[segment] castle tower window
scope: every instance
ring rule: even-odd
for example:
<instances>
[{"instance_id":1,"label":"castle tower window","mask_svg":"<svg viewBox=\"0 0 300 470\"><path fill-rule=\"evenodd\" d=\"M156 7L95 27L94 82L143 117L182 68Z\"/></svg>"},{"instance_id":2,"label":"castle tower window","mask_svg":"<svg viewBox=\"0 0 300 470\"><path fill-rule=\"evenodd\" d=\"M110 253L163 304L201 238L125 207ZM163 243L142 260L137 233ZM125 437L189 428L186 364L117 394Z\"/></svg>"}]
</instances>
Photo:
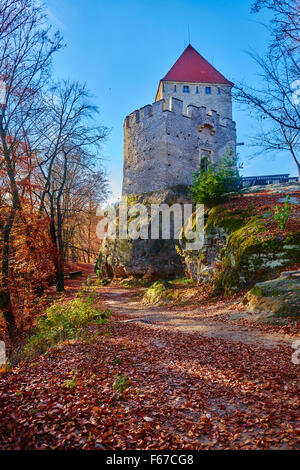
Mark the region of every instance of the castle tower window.
<instances>
[{"instance_id":1,"label":"castle tower window","mask_svg":"<svg viewBox=\"0 0 300 470\"><path fill-rule=\"evenodd\" d=\"M199 88L200 87L196 86L196 94L200 93L199 92Z\"/></svg>"},{"instance_id":2,"label":"castle tower window","mask_svg":"<svg viewBox=\"0 0 300 470\"><path fill-rule=\"evenodd\" d=\"M211 94L211 87L206 87L205 90L206 95L207 94Z\"/></svg>"},{"instance_id":3,"label":"castle tower window","mask_svg":"<svg viewBox=\"0 0 300 470\"><path fill-rule=\"evenodd\" d=\"M207 171L210 162L211 156L211 152L210 150L202 149L201 148L202 154L200 157L200 168L201 172L203 172Z\"/></svg>"},{"instance_id":4,"label":"castle tower window","mask_svg":"<svg viewBox=\"0 0 300 470\"><path fill-rule=\"evenodd\" d=\"M189 86L183 86L183 93L189 93L190 91L190 90Z\"/></svg>"},{"instance_id":5,"label":"castle tower window","mask_svg":"<svg viewBox=\"0 0 300 470\"><path fill-rule=\"evenodd\" d=\"M201 172L203 172L207 171L208 164L207 157L202 157L200 163L200 168Z\"/></svg>"},{"instance_id":6,"label":"castle tower window","mask_svg":"<svg viewBox=\"0 0 300 470\"><path fill-rule=\"evenodd\" d=\"M219 87L218 89L218 95L222 94L221 93L221 89Z\"/></svg>"},{"instance_id":7,"label":"castle tower window","mask_svg":"<svg viewBox=\"0 0 300 470\"><path fill-rule=\"evenodd\" d=\"M175 84L174 87L174 91L176 94L177 89Z\"/></svg>"}]
</instances>

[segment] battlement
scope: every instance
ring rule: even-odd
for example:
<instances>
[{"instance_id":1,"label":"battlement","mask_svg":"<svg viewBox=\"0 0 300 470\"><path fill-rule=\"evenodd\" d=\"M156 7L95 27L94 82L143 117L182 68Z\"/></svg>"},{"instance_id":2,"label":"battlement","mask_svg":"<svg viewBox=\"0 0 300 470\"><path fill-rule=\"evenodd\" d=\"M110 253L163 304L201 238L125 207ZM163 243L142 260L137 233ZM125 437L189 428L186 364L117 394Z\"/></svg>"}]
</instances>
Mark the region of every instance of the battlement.
<instances>
[{"instance_id":1,"label":"battlement","mask_svg":"<svg viewBox=\"0 0 300 470\"><path fill-rule=\"evenodd\" d=\"M145 121L151 118L157 118L162 113L172 113L179 117L187 118L192 120L196 120L199 125L211 125L215 128L218 126L235 128L235 122L228 118L223 118L214 110L212 110L204 106L198 107L194 105L188 105L185 110L183 101L171 96L168 102L163 99L155 102L151 105L147 105L139 109L134 111L125 118L124 125L125 128L129 128L143 121Z\"/></svg>"},{"instance_id":2,"label":"battlement","mask_svg":"<svg viewBox=\"0 0 300 470\"><path fill-rule=\"evenodd\" d=\"M203 158L208 159L213 163L219 162L230 149L235 155L236 147L236 126L232 118L232 101L231 90L233 83L229 81L206 61L198 52L189 45L171 70L160 82L155 102L134 111L125 118L124 125L123 195L136 194L163 190L180 185L191 185L193 178L193 173L203 165Z\"/></svg>"},{"instance_id":3,"label":"battlement","mask_svg":"<svg viewBox=\"0 0 300 470\"><path fill-rule=\"evenodd\" d=\"M199 167L202 157L209 154L212 161L216 162L224 156L229 147L235 152L236 140L235 124L230 118L222 116L214 110L205 106L185 105L183 101L171 96L168 101L163 99L135 111L126 117L124 124L124 165L123 194L136 194L170 188L179 184L190 185L192 181L192 175Z\"/></svg>"}]
</instances>

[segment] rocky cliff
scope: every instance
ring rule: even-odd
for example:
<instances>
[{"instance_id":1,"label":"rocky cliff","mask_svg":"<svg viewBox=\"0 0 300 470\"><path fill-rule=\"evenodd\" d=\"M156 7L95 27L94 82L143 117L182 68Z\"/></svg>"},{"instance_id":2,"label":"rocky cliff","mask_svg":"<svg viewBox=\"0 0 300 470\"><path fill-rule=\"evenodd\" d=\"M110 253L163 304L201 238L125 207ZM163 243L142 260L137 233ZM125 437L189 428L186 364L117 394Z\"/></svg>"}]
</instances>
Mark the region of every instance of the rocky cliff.
<instances>
[{"instance_id":1,"label":"rocky cliff","mask_svg":"<svg viewBox=\"0 0 300 470\"><path fill-rule=\"evenodd\" d=\"M111 277L125 278L131 276L153 280L165 278L184 274L185 268L183 258L179 256L175 248L179 240L150 239L146 240L142 239L110 239L107 237L103 242L99 255L96 269L100 269L104 276ZM187 186L179 186L168 190L157 191L136 196L128 196L127 203L129 207L134 204L142 203L150 210L151 204L166 204L169 206L176 204L192 203L187 194ZM148 227L151 232L151 222ZM148 220L144 222L148 225Z\"/></svg>"},{"instance_id":2,"label":"rocky cliff","mask_svg":"<svg viewBox=\"0 0 300 470\"><path fill-rule=\"evenodd\" d=\"M258 282L276 278L282 271L300 269L300 182L291 184L271 185L264 187L254 187L244 191L241 195L232 195L226 203L213 207L205 212L204 246L200 251L186 251L184 240L147 239L104 240L98 258L97 269L101 270L104 276L125 278L131 276L152 279L161 279L173 276L179 276L186 272L188 276L199 282L210 282L215 292L248 290ZM142 203L149 207L153 204L166 204L170 206L175 203L191 203L185 185L172 189L128 197L128 204ZM274 208L277 204L281 211L287 196L290 197L289 205L292 209L284 228L280 228L274 216Z\"/></svg>"},{"instance_id":3,"label":"rocky cliff","mask_svg":"<svg viewBox=\"0 0 300 470\"><path fill-rule=\"evenodd\" d=\"M204 246L199 252L186 252L183 241L181 247L189 276L198 281L211 281L215 292L228 290L235 291L252 287L256 282L274 278L282 271L300 266L300 183L294 183L250 188L237 196L231 196L227 202L206 211ZM289 205L293 207L284 228L279 227L274 215L274 208L277 204L282 212L287 195L290 199Z\"/></svg>"}]
</instances>

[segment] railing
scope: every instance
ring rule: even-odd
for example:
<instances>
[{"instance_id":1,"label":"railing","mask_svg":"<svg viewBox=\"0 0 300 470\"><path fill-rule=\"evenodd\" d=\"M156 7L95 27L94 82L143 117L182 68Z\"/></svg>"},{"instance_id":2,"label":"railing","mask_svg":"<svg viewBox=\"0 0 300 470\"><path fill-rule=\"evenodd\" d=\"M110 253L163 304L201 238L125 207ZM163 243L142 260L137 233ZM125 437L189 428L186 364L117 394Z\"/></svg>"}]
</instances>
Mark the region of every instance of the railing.
<instances>
[{"instance_id":1,"label":"railing","mask_svg":"<svg viewBox=\"0 0 300 470\"><path fill-rule=\"evenodd\" d=\"M261 185L278 184L283 183L294 182L298 182L300 178L296 177L291 177L290 178L288 174L284 174L280 175L271 175L247 177L241 177L240 184L241 188L252 187L252 186Z\"/></svg>"}]
</instances>

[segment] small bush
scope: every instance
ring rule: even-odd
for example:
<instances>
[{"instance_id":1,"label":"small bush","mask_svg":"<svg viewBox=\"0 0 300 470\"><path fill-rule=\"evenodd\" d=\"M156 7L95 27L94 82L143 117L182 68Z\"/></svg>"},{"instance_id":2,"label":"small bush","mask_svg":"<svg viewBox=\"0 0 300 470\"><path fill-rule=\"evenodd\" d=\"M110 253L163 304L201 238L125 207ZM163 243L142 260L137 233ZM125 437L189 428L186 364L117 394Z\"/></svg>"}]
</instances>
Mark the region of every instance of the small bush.
<instances>
[{"instance_id":1,"label":"small bush","mask_svg":"<svg viewBox=\"0 0 300 470\"><path fill-rule=\"evenodd\" d=\"M296 205L290 204L290 196L287 196L282 207L277 205L274 207L273 214L273 218L276 220L278 228L281 230L284 230L287 224L290 215L293 211Z\"/></svg>"},{"instance_id":2,"label":"small bush","mask_svg":"<svg viewBox=\"0 0 300 470\"><path fill-rule=\"evenodd\" d=\"M97 279L100 279L102 274L102 270L101 269L97 269L96 271Z\"/></svg>"},{"instance_id":3,"label":"small bush","mask_svg":"<svg viewBox=\"0 0 300 470\"><path fill-rule=\"evenodd\" d=\"M181 294L180 290L172 289L172 284L168 281L160 281L153 283L143 296L143 303L148 304L157 304L164 301L167 302L175 302L179 300Z\"/></svg>"},{"instance_id":4,"label":"small bush","mask_svg":"<svg viewBox=\"0 0 300 470\"><path fill-rule=\"evenodd\" d=\"M114 390L119 392L122 395L126 389L130 387L131 383L127 376L126 375L122 376L121 376L118 374L116 374L114 383L113 384L113 388Z\"/></svg>"},{"instance_id":5,"label":"small bush","mask_svg":"<svg viewBox=\"0 0 300 470\"><path fill-rule=\"evenodd\" d=\"M78 385L76 379L74 378L67 380L63 383L63 387L66 388L71 389L69 390L74 390L77 386Z\"/></svg>"},{"instance_id":6,"label":"small bush","mask_svg":"<svg viewBox=\"0 0 300 470\"><path fill-rule=\"evenodd\" d=\"M166 282L160 281L156 281L148 288L143 297L143 302L146 303L153 304L158 303L161 299L165 290L170 287L168 283Z\"/></svg>"},{"instance_id":7,"label":"small bush","mask_svg":"<svg viewBox=\"0 0 300 470\"><path fill-rule=\"evenodd\" d=\"M27 341L22 353L25 358L45 352L50 347L64 340L77 338L83 328L92 323L103 324L107 319L109 314L105 311L100 310L96 307L96 303L95 299L88 297L83 297L80 295L75 298L65 303L55 303L48 309L46 315L39 319L37 328L32 336Z\"/></svg>"},{"instance_id":8,"label":"small bush","mask_svg":"<svg viewBox=\"0 0 300 470\"><path fill-rule=\"evenodd\" d=\"M193 175L194 178L192 184L189 189L190 196L191 196L197 204L204 204L210 207L225 201L227 198L227 194L233 191L238 191L240 180L237 169L237 162L231 151L228 151L224 158L217 163L210 163L207 158L207 164L203 166L197 171Z\"/></svg>"}]
</instances>

